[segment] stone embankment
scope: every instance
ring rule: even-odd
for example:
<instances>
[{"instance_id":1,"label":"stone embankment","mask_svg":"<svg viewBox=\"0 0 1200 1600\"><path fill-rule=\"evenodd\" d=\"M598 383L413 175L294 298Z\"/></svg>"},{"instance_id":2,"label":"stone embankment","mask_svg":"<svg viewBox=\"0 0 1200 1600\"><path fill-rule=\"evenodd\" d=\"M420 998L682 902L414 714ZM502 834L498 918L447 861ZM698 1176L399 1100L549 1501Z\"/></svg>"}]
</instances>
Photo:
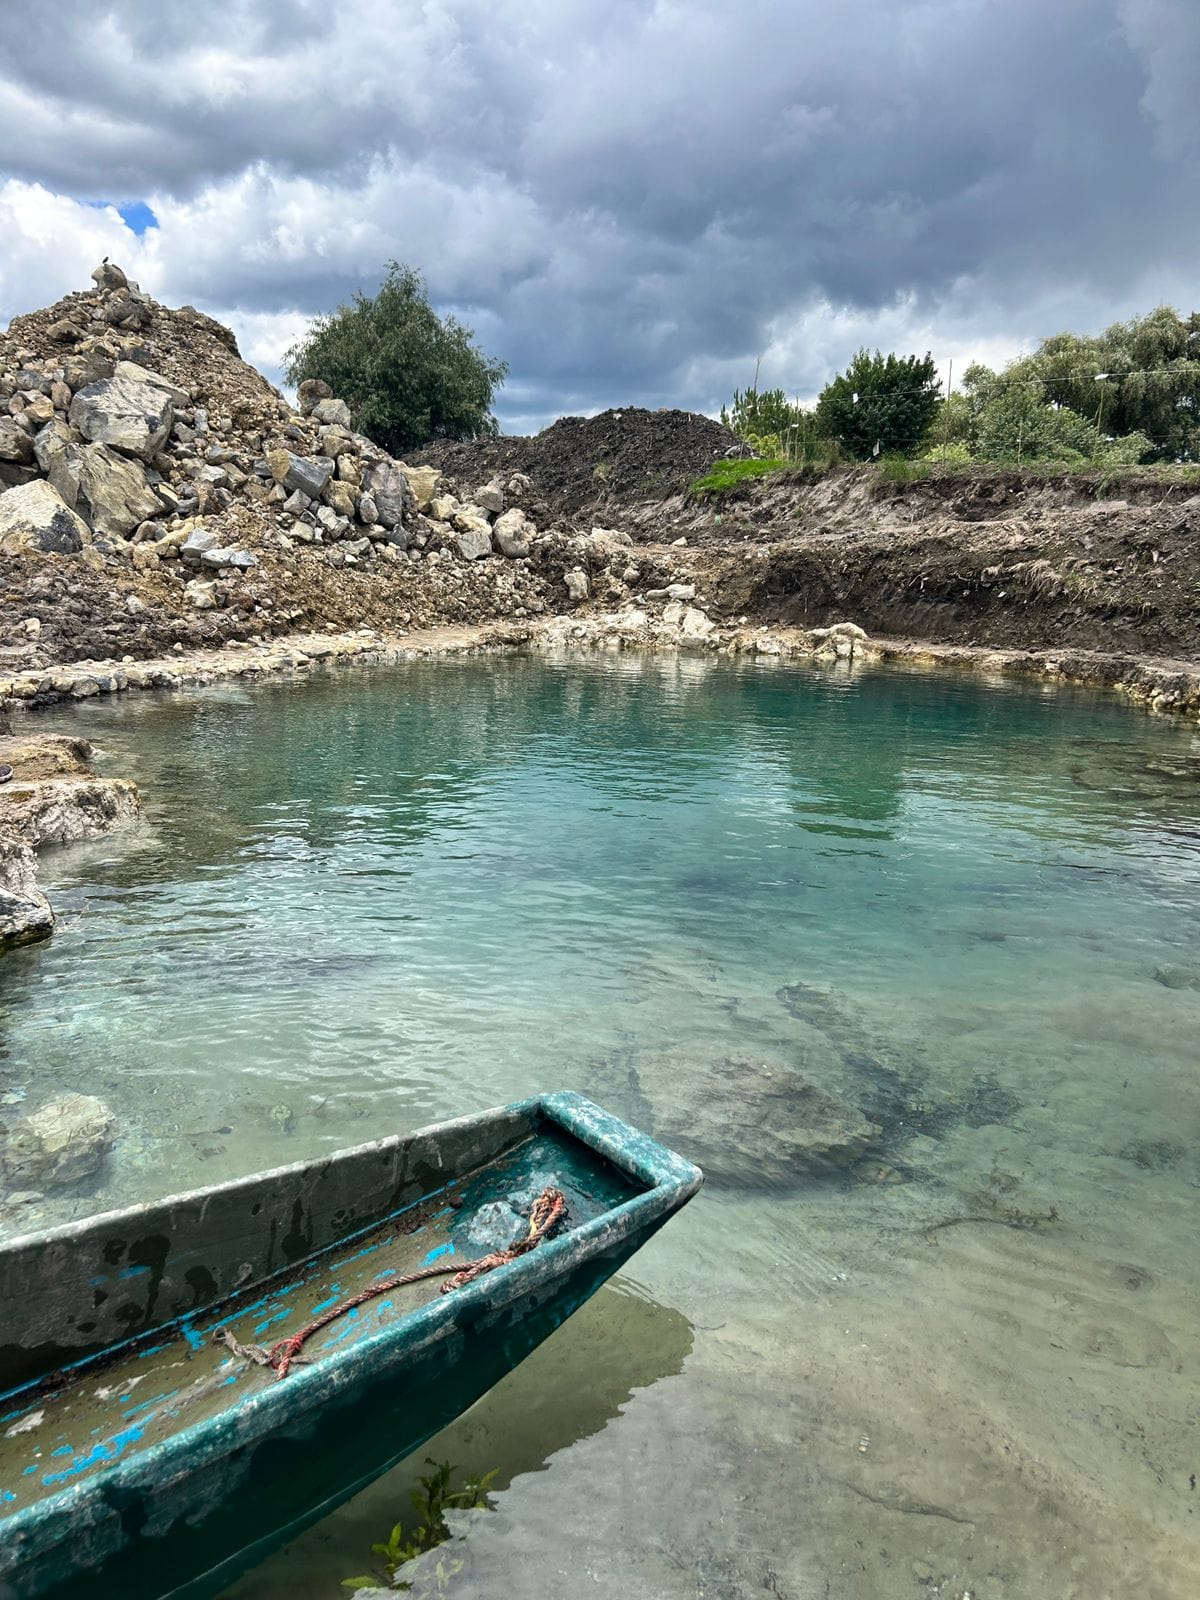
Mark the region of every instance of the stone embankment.
<instances>
[{"instance_id":1,"label":"stone embankment","mask_svg":"<svg viewBox=\"0 0 1200 1600\"><path fill-rule=\"evenodd\" d=\"M0 736L0 887L0 950L47 936L53 928L53 911L37 885L35 851L42 846L100 837L139 816L141 807L136 787L126 779L98 777L90 767L92 748L85 739L37 733Z\"/></svg>"}]
</instances>

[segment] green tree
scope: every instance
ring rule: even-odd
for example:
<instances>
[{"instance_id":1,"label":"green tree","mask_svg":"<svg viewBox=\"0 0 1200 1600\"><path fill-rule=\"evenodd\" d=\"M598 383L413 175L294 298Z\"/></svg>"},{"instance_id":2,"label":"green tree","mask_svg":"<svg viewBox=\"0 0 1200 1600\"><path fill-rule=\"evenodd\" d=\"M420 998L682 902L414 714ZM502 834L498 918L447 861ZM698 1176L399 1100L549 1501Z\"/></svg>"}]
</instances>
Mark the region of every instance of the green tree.
<instances>
[{"instance_id":1,"label":"green tree","mask_svg":"<svg viewBox=\"0 0 1200 1600\"><path fill-rule=\"evenodd\" d=\"M491 410L494 393L507 371L506 363L486 357L474 344L472 331L450 316L440 318L430 304L422 275L403 264L390 262L378 293L372 298L357 292L351 304L314 320L306 337L286 353L284 375L294 385L307 378L323 379L349 405L357 428L389 452L399 454L438 438L468 438L499 431Z\"/></svg>"},{"instance_id":2,"label":"green tree","mask_svg":"<svg viewBox=\"0 0 1200 1600\"><path fill-rule=\"evenodd\" d=\"M1114 437L1104 418L1102 406L1091 418L1046 396L1052 387L1029 375L1028 364L1032 358L1024 358L998 374L978 363L967 368L962 390L942 406L934 434L940 439L944 433L968 445L974 459L1002 463L1019 463L1036 459L1074 465L1095 462L1107 465L1132 465L1154 454L1153 442L1137 429Z\"/></svg>"},{"instance_id":3,"label":"green tree","mask_svg":"<svg viewBox=\"0 0 1200 1600\"><path fill-rule=\"evenodd\" d=\"M735 390L732 405L721 409L721 422L743 439L762 438L773 435L782 437L804 414L799 407L788 401L783 388L759 392L755 386L743 391Z\"/></svg>"},{"instance_id":4,"label":"green tree","mask_svg":"<svg viewBox=\"0 0 1200 1600\"><path fill-rule=\"evenodd\" d=\"M820 432L815 412L789 401L783 388L761 391L753 386L744 391L735 390L732 405L721 409L721 421L747 443L758 456L787 460L791 464L831 464L837 459L837 446Z\"/></svg>"},{"instance_id":5,"label":"green tree","mask_svg":"<svg viewBox=\"0 0 1200 1600\"><path fill-rule=\"evenodd\" d=\"M853 456L863 460L875 454L910 454L924 441L937 410L940 385L932 357L871 354L864 348L857 353L847 370L831 382L818 398L816 414L819 431L838 440Z\"/></svg>"},{"instance_id":6,"label":"green tree","mask_svg":"<svg viewBox=\"0 0 1200 1600\"><path fill-rule=\"evenodd\" d=\"M1160 306L1146 315L1113 325L1096 337L1063 332L1044 339L1033 354L1010 364L994 381L999 384L1023 383L1043 401L1059 403L1090 420L1102 442L1108 437L1144 434L1151 442L1150 454L1157 460L1200 460L1200 312L1183 318L1173 308Z\"/></svg>"}]
</instances>

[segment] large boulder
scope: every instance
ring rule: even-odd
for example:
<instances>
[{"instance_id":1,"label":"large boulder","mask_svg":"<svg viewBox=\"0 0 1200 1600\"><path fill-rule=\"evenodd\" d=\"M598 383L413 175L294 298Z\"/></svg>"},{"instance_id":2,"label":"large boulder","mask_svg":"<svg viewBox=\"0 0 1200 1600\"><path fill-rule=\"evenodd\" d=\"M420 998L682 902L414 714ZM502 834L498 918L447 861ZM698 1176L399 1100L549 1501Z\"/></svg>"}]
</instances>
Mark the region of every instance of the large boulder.
<instances>
[{"instance_id":1,"label":"large boulder","mask_svg":"<svg viewBox=\"0 0 1200 1600\"><path fill-rule=\"evenodd\" d=\"M325 381L314 378L301 380L297 392L301 412L306 415L311 414L319 402L333 397L333 390Z\"/></svg>"},{"instance_id":2,"label":"large boulder","mask_svg":"<svg viewBox=\"0 0 1200 1600\"><path fill-rule=\"evenodd\" d=\"M530 553L530 537L535 530L524 511L516 507L498 516L492 530L493 541L497 550L507 558L516 559L528 557Z\"/></svg>"},{"instance_id":3,"label":"large boulder","mask_svg":"<svg viewBox=\"0 0 1200 1600\"><path fill-rule=\"evenodd\" d=\"M0 461L22 464L28 464L33 459L33 442L29 433L12 417L0 416Z\"/></svg>"},{"instance_id":4,"label":"large boulder","mask_svg":"<svg viewBox=\"0 0 1200 1600\"><path fill-rule=\"evenodd\" d=\"M128 287L128 279L124 271L115 264L110 262L106 259L90 275L100 291L107 292Z\"/></svg>"},{"instance_id":5,"label":"large boulder","mask_svg":"<svg viewBox=\"0 0 1200 1600\"><path fill-rule=\"evenodd\" d=\"M471 498L474 504L493 515L498 515L505 510L505 496L503 487L498 479L492 479L486 484L479 487Z\"/></svg>"},{"instance_id":6,"label":"large boulder","mask_svg":"<svg viewBox=\"0 0 1200 1600\"><path fill-rule=\"evenodd\" d=\"M174 404L170 392L156 383L115 372L113 377L86 385L74 395L69 412L69 422L86 440L105 444L125 454L149 460L159 452L169 437L174 419Z\"/></svg>"},{"instance_id":7,"label":"large boulder","mask_svg":"<svg viewBox=\"0 0 1200 1600\"><path fill-rule=\"evenodd\" d=\"M17 777L5 785L0 807L0 819L5 829L33 846L68 843L99 838L135 820L141 813L140 797L135 784L126 779L83 774L22 780ZM79 674L80 688L89 688L86 675ZM74 678L74 668L64 670Z\"/></svg>"},{"instance_id":8,"label":"large boulder","mask_svg":"<svg viewBox=\"0 0 1200 1600\"><path fill-rule=\"evenodd\" d=\"M190 530L185 540L179 547L179 555L183 561L200 565L204 554L218 548L220 544L219 536L214 532L202 526L196 526Z\"/></svg>"},{"instance_id":9,"label":"large boulder","mask_svg":"<svg viewBox=\"0 0 1200 1600\"><path fill-rule=\"evenodd\" d=\"M157 516L163 510L158 498L148 483L141 463L99 443L84 445L63 442L62 424L51 423L38 434L39 458L65 504L82 516L93 531L125 537L142 523Z\"/></svg>"},{"instance_id":10,"label":"large boulder","mask_svg":"<svg viewBox=\"0 0 1200 1600\"><path fill-rule=\"evenodd\" d=\"M112 1144L117 1125L106 1103L95 1097L70 1092L50 1102L12 1127L0 1148L0 1164L10 1185L24 1190L71 1185L97 1172Z\"/></svg>"},{"instance_id":11,"label":"large boulder","mask_svg":"<svg viewBox=\"0 0 1200 1600\"><path fill-rule=\"evenodd\" d=\"M376 508L378 522L388 528L400 526L416 511L416 500L407 476L399 464L389 458L374 462L365 473L364 486Z\"/></svg>"},{"instance_id":12,"label":"large boulder","mask_svg":"<svg viewBox=\"0 0 1200 1600\"><path fill-rule=\"evenodd\" d=\"M280 447L269 451L265 458L273 479L290 493L299 492L310 500L319 497L332 475L334 464L333 460L324 458L315 460L299 456L286 448Z\"/></svg>"},{"instance_id":13,"label":"large boulder","mask_svg":"<svg viewBox=\"0 0 1200 1600\"><path fill-rule=\"evenodd\" d=\"M184 596L186 604L194 610L204 610L217 608L218 604L214 583L195 578L185 583Z\"/></svg>"},{"instance_id":14,"label":"large boulder","mask_svg":"<svg viewBox=\"0 0 1200 1600\"><path fill-rule=\"evenodd\" d=\"M61 554L76 554L90 541L91 535L86 523L72 510L49 482L41 479L6 490L0 496L0 550L9 553L28 551Z\"/></svg>"},{"instance_id":15,"label":"large boulder","mask_svg":"<svg viewBox=\"0 0 1200 1600\"><path fill-rule=\"evenodd\" d=\"M479 560L491 554L492 548L490 525L486 528L470 527L462 527L456 530L452 537L460 555L467 560Z\"/></svg>"},{"instance_id":16,"label":"large boulder","mask_svg":"<svg viewBox=\"0 0 1200 1600\"><path fill-rule=\"evenodd\" d=\"M33 850L27 842L9 834L0 833L0 951L45 937L53 930L54 918L50 903L37 886L36 861Z\"/></svg>"},{"instance_id":17,"label":"large boulder","mask_svg":"<svg viewBox=\"0 0 1200 1600\"><path fill-rule=\"evenodd\" d=\"M165 393L176 407L187 407L190 403L190 397L187 392L162 375L129 360L121 360L116 363L114 377L130 382L144 384Z\"/></svg>"},{"instance_id":18,"label":"large boulder","mask_svg":"<svg viewBox=\"0 0 1200 1600\"><path fill-rule=\"evenodd\" d=\"M404 463L397 463L401 472L405 475L413 492L417 509L422 512L428 511L432 500L436 494L441 481L442 473L432 466L410 466Z\"/></svg>"},{"instance_id":19,"label":"large boulder","mask_svg":"<svg viewBox=\"0 0 1200 1600\"><path fill-rule=\"evenodd\" d=\"M638 1058L637 1084L649 1105L657 1137L703 1167L712 1179L754 1188L795 1185L846 1167L858 1160L881 1131L856 1108L830 1094L788 1066L732 1056L699 1069L693 1057L681 1052Z\"/></svg>"},{"instance_id":20,"label":"large boulder","mask_svg":"<svg viewBox=\"0 0 1200 1600\"><path fill-rule=\"evenodd\" d=\"M352 428L352 418L349 406L342 400L330 397L319 398L312 407L311 414L319 424L333 425L346 429Z\"/></svg>"}]
</instances>

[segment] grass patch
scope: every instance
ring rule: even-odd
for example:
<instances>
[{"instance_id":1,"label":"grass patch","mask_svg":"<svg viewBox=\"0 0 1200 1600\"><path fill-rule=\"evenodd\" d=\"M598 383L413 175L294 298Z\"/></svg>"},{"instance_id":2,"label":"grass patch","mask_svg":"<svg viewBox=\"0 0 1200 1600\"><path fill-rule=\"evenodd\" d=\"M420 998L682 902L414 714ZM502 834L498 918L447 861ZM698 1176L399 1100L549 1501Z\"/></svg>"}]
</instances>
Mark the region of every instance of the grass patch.
<instances>
[{"instance_id":1,"label":"grass patch","mask_svg":"<svg viewBox=\"0 0 1200 1600\"><path fill-rule=\"evenodd\" d=\"M742 482L785 469L790 464L782 458L728 459L717 461L709 471L690 485L690 492L697 495L719 494L734 488Z\"/></svg>"},{"instance_id":2,"label":"grass patch","mask_svg":"<svg viewBox=\"0 0 1200 1600\"><path fill-rule=\"evenodd\" d=\"M932 470L930 463L923 460L907 458L899 455L887 455L881 460L876 469L882 481L895 484L902 484L923 481L931 476Z\"/></svg>"}]
</instances>

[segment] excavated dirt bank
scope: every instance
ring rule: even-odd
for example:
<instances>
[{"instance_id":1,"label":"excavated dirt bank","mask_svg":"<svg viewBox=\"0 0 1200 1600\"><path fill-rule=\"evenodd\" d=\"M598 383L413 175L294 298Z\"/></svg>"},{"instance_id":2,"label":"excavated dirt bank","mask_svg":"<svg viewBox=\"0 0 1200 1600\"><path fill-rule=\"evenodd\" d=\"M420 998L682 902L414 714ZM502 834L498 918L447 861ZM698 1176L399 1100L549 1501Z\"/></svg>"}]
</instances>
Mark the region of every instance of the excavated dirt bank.
<instances>
[{"instance_id":1,"label":"excavated dirt bank","mask_svg":"<svg viewBox=\"0 0 1200 1600\"><path fill-rule=\"evenodd\" d=\"M1131 477L1097 498L1098 484L1069 478L1048 482L1004 472L980 472L901 486L882 485L876 475L858 468L811 483L795 477L751 483L716 507L684 496L655 508L641 506L626 525L656 545L685 536L687 548L671 547L666 559L705 587L720 614L751 613L766 620L811 625L849 614L870 632L957 643L1036 649L1070 647L1194 658L1200 646L1200 496L1193 485Z\"/></svg>"}]
</instances>

